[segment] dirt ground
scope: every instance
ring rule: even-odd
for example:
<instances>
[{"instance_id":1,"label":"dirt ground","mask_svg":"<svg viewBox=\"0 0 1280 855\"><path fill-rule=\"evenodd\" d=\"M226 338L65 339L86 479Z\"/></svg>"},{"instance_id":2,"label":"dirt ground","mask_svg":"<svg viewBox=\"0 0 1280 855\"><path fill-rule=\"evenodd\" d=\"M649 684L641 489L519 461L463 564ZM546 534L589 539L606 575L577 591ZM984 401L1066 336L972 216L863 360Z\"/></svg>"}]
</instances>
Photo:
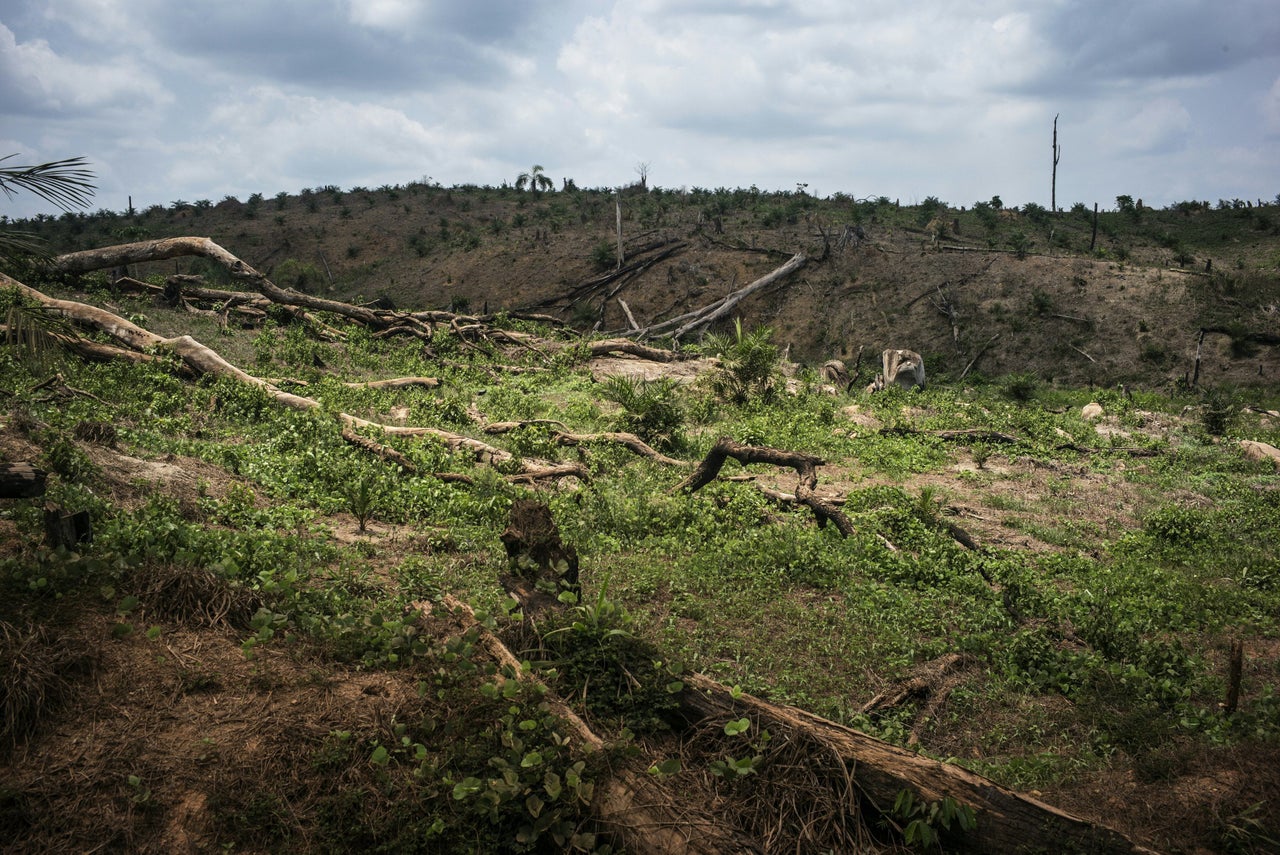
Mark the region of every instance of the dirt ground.
<instances>
[{"instance_id":1,"label":"dirt ground","mask_svg":"<svg viewBox=\"0 0 1280 855\"><path fill-rule=\"evenodd\" d=\"M42 851L201 852L234 831L235 816L282 806L243 803L236 794L265 774L288 776L297 793L327 793L325 773L294 762L321 747L333 732L386 730L389 721L423 712L410 677L343 667L268 647L249 660L240 648L252 603L199 604L176 613L138 615L138 624L160 628L154 639L141 632L114 638L115 616L105 602L67 611L78 616L46 631L4 621L6 647L18 663L41 663L59 675L47 685L46 710L33 730L3 746L0 814L8 827ZM1250 745L1212 752L1173 742L1138 764L1127 762L1082 773L1059 787L1032 795L1130 835L1162 851L1204 853L1204 841L1275 827L1280 800L1280 745ZM951 470L913 479L904 489L933 487L958 522L985 544L1051 549L1009 522L1032 512L990 509L992 494L1041 508L1040 496L1068 481L1071 491L1098 497L1087 505L1089 519L1105 530L1134 526L1132 490L1116 473L1047 470L1034 462L993 456L982 467L991 480L978 490L971 476L979 467L963 458ZM81 444L99 468L112 500L135 507L156 489L189 506L201 490L220 496L238 479L216 466L185 458L144 459L106 444ZM388 526L357 532L354 520L343 515L326 521L340 542L394 542L404 534ZM969 756L970 740L962 728L928 733L924 744L934 753ZM1249 678L1263 681L1280 674L1280 644L1248 651ZM40 451L13 429L0 429L0 448L10 460L33 457ZM0 555L12 554L34 535L0 520ZM824 473L823 489L837 492L853 483L867 484L858 473ZM855 410L846 414L854 429L874 429L867 416ZM1035 701L1048 707L1068 701L1048 698Z\"/></svg>"}]
</instances>

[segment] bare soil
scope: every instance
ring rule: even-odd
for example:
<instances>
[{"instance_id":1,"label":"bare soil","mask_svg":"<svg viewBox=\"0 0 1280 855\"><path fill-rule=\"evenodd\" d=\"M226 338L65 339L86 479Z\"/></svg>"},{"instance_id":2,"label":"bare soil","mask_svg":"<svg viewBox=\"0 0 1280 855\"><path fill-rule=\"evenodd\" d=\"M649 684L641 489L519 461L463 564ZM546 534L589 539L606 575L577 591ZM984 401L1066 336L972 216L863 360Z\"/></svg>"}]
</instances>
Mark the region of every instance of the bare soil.
<instances>
[{"instance_id":1,"label":"bare soil","mask_svg":"<svg viewBox=\"0 0 1280 855\"><path fill-rule=\"evenodd\" d=\"M387 734L391 723L431 713L408 675L349 667L306 655L305 648L264 648L251 660L242 651L247 611L132 615L137 626L159 628L154 638L139 631L115 638L111 600L65 605L66 620L53 619L57 634L40 634L0 613L12 642L21 640L21 661L44 661L55 673L44 687L48 696L35 730L3 745L0 813L23 851L204 852L235 838L238 851L274 851L271 839L249 846L238 834L239 818L290 811L289 805L322 805L334 793L330 770L300 761L326 749L334 733ZM1036 797L1115 828L1164 852L1204 853L1236 828L1242 835L1280 827L1280 746L1260 745L1210 751L1174 741L1137 758L1082 772ZM1067 489L1092 496L1087 518L1105 530L1133 525L1131 488L1117 475L1047 469L1029 460L1007 460L996 455L980 469L962 461L950 472L919 477L906 488L935 487L956 521L986 543L1052 550L1023 531L1045 491ZM191 459L146 460L117 448L86 445L114 502L134 506L156 489L189 505L200 490L220 496L238 479L217 467ZM1004 717L1012 722L1038 718L1052 729L1060 696L1027 700L1040 711L942 708L922 731L922 746L939 755L979 757L977 741ZM376 525L362 534L347 515L327 520L337 540L409 548L401 531ZM1249 649L1246 681L1252 686L1280 678L1280 644ZM0 448L9 457L30 456L38 451L18 430L0 429ZM12 554L37 535L0 521L0 555ZM824 472L824 490L866 482L860 473ZM263 779L278 780L278 800L246 802L243 793L260 792ZM993 495L1026 500L1026 511L998 511L987 507ZM352 775L374 775L368 766L341 766L346 785ZM280 827L295 827L299 817L279 814ZM852 411L850 424L865 426L865 418ZM308 847L323 850L326 842L315 838ZM1087 737L1063 731L1065 741Z\"/></svg>"}]
</instances>

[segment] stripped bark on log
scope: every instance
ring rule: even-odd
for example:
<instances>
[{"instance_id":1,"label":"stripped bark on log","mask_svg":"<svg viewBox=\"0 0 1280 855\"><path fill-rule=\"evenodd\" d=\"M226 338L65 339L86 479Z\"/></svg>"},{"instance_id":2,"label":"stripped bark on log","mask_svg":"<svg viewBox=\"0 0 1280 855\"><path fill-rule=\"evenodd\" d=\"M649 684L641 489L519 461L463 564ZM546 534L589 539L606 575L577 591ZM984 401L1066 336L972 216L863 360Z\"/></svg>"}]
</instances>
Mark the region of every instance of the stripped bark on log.
<instances>
[{"instance_id":1,"label":"stripped bark on log","mask_svg":"<svg viewBox=\"0 0 1280 855\"><path fill-rule=\"evenodd\" d=\"M1046 852L1086 852L1098 855L1156 855L1113 829L1079 818L1045 803L1017 793L964 768L930 759L794 707L774 704L740 692L733 692L703 674L686 676L682 703L688 714L722 721L748 714L773 735L775 741L789 731L797 731L841 757L858 789L881 813L889 813L899 793L907 789L929 803L948 797L975 810L978 826L961 837L945 839L948 850L1000 855Z\"/></svg>"}]
</instances>

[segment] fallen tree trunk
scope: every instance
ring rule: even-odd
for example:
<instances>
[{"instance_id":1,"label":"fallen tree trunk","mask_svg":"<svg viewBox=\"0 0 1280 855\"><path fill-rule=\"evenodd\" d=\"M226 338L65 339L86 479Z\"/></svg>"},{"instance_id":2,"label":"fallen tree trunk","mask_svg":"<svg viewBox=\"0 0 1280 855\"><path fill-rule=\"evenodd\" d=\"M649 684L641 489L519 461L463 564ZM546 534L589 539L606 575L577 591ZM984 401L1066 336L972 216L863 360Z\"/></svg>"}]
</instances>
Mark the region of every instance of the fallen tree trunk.
<instances>
[{"instance_id":1,"label":"fallen tree trunk","mask_svg":"<svg viewBox=\"0 0 1280 855\"><path fill-rule=\"evenodd\" d=\"M576 446L591 442L605 441L622 445L639 455L666 465L683 467L689 465L684 461L672 458L654 449L634 434L623 432L608 432L593 434L576 434L565 431L557 431L552 435L558 444Z\"/></svg>"},{"instance_id":2,"label":"fallen tree trunk","mask_svg":"<svg viewBox=\"0 0 1280 855\"><path fill-rule=\"evenodd\" d=\"M798 252L785 264L748 285L701 309L628 333L629 337L641 339L658 335L670 334L676 340L691 331L708 325L728 315L738 303L801 268L808 260L804 254Z\"/></svg>"},{"instance_id":3,"label":"fallen tree trunk","mask_svg":"<svg viewBox=\"0 0 1280 855\"><path fill-rule=\"evenodd\" d=\"M137 352L151 349L167 351L177 356L197 375L207 374L229 378L260 389L279 405L302 411L322 409L322 404L318 400L284 391L264 380L252 376L227 361L215 351L187 335L166 339L110 312L86 304L52 298L0 272L0 286L15 288L25 296L50 310L78 323L104 332ZM344 413L337 413L338 420L348 428L382 432L388 435L407 436L429 436L439 440L452 450L465 450L482 464L507 464L515 459L509 452L472 438L435 428L384 425ZM522 460L519 475L537 477L559 477L548 474L555 470L546 461ZM565 474L586 473L580 466L577 471Z\"/></svg>"},{"instance_id":4,"label":"fallen tree trunk","mask_svg":"<svg viewBox=\"0 0 1280 855\"><path fill-rule=\"evenodd\" d=\"M802 736L839 755L858 790L882 813L889 813L899 793L907 789L928 803L949 798L976 811L977 827L961 836L943 836L947 850L1002 855L1043 852L1086 852L1098 855L1154 855L1153 851L1135 843L1118 832L1067 813L1035 799L1018 794L964 768L931 759L793 707L774 704L745 694L733 692L705 675L695 674L686 677L682 705L688 715L721 721L739 718L744 712L758 720L758 725L769 730L775 740Z\"/></svg>"},{"instance_id":5,"label":"fallen tree trunk","mask_svg":"<svg viewBox=\"0 0 1280 855\"><path fill-rule=\"evenodd\" d=\"M697 673L684 676L679 710L690 732L721 732L725 722L750 717L757 731L768 730L772 737L760 760L765 763L802 764L822 770L820 777L800 776L798 769L779 773L807 781L807 799L834 813L789 816L795 805L782 805L782 794L756 793L757 801L747 812L762 810L775 815L765 821L777 831L777 823L792 824L778 837L825 842L823 825L842 833L859 824L869 827L865 809L891 820L893 804L904 789L928 804L948 798L975 811L977 827L966 833L941 831L945 851L1000 854L1073 851L1112 855L1155 855L1117 832L1015 792L960 767L936 761L804 711L731 690L707 676ZM749 851L745 830L735 825L742 813L725 804L719 818L721 834L738 837L733 851ZM687 815L676 818L674 828L696 829L698 836L706 833L705 823L690 824ZM509 590L531 615L533 604L529 590ZM713 758L700 754L686 759L684 775ZM938 664L939 671L951 671L965 662L961 657L945 658ZM650 788L656 805L670 804L670 795ZM501 662L515 661L515 657L495 638ZM573 722L582 721L557 699L555 709L568 711ZM769 776L770 771L762 767L759 776ZM697 788L691 784L684 789L692 794ZM684 843L671 851L685 852Z\"/></svg>"},{"instance_id":6,"label":"fallen tree trunk","mask_svg":"<svg viewBox=\"0 0 1280 855\"><path fill-rule=\"evenodd\" d=\"M381 390L417 387L436 388L440 386L440 379L432 377L403 377L376 381L360 382L347 382L342 385L348 388L356 388L377 389Z\"/></svg>"},{"instance_id":7,"label":"fallen tree trunk","mask_svg":"<svg viewBox=\"0 0 1280 855\"><path fill-rule=\"evenodd\" d=\"M675 351L652 347L627 339L606 339L591 342L588 346L590 355L594 357L617 353L621 353L657 362L672 362L681 360L683 357Z\"/></svg>"},{"instance_id":8,"label":"fallen tree trunk","mask_svg":"<svg viewBox=\"0 0 1280 855\"><path fill-rule=\"evenodd\" d=\"M275 303L339 315L375 329L382 329L396 322L404 323L410 317L402 313L371 309L309 295L290 289L280 288L268 278L210 239L201 237L177 237L166 239L140 242L66 254L55 259L52 266L57 273L75 274L145 262L158 261L187 256L205 257L224 266L233 278Z\"/></svg>"}]
</instances>

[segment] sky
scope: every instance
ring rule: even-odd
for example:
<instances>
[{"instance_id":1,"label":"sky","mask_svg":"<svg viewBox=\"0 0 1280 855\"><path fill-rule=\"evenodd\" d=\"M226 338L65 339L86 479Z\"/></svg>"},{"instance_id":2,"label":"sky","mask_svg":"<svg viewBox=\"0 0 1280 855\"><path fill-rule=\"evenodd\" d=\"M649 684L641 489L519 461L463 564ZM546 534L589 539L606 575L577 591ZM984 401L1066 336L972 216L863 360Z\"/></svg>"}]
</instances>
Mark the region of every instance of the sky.
<instances>
[{"instance_id":1,"label":"sky","mask_svg":"<svg viewBox=\"0 0 1280 855\"><path fill-rule=\"evenodd\" d=\"M1006 205L1050 204L1053 119L1058 116L1057 203L1112 206L1121 193L1158 207L1189 199L1275 200L1280 193L1280 2L1265 0L506 0L0 0L0 155L9 167L83 155L97 176L92 210L235 198L329 185L373 188L419 181L500 186L539 164L558 187L569 177L581 188L632 184L645 164L650 187L744 187L897 199L908 205L933 196L959 207L999 195ZM0 213L16 218L61 211L28 192L0 199Z\"/></svg>"}]
</instances>

